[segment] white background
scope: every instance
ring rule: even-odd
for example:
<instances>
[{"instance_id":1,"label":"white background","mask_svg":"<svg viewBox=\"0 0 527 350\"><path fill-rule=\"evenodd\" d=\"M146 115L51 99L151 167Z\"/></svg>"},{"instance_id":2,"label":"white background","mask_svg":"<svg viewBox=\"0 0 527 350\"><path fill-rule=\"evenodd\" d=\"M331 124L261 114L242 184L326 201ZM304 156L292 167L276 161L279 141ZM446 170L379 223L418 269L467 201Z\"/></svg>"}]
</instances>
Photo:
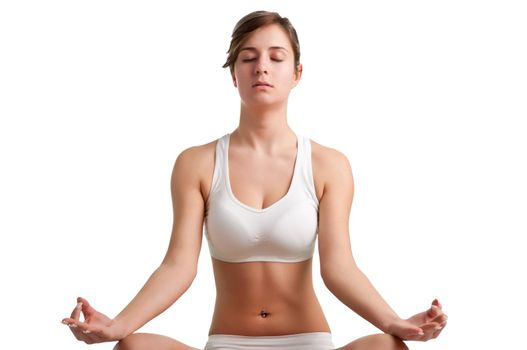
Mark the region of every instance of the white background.
<instances>
[{"instance_id":1,"label":"white background","mask_svg":"<svg viewBox=\"0 0 527 350\"><path fill-rule=\"evenodd\" d=\"M97 308L112 318L131 300L163 258L170 235L172 212L169 182L174 160L183 149L211 141L237 128L239 113L239 95L223 65L234 24L244 15L257 9L276 11L290 19L299 34L303 79L290 95L288 121L293 130L347 155L355 176L355 194L350 221L352 247L359 266L402 318L426 310L436 296L443 304L450 323L439 338L425 343L409 342L411 349L516 349L524 346L525 284L525 244L527 203L526 129L523 123L527 115L527 10L521 1L455 1L369 1L361 2L207 1L3 1L0 5L0 255L1 279L0 316L1 349L112 349L113 343L89 345L77 341L59 320L70 315L78 295L87 298ZM213 310L215 291L209 251L203 240L198 276L189 290L169 309L140 330L164 334L196 347L204 347ZM315 254L313 275L316 291L331 327L336 347L378 330L341 303L324 286L319 276L318 249Z\"/></svg>"}]
</instances>

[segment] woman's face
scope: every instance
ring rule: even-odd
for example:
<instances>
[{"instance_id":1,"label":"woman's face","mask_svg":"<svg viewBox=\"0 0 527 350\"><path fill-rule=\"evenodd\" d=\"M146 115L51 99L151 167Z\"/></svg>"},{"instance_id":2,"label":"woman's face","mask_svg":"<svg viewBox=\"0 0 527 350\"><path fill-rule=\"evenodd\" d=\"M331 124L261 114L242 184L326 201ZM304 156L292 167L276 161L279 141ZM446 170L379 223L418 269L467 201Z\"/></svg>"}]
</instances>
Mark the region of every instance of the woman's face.
<instances>
[{"instance_id":1,"label":"woman's face","mask_svg":"<svg viewBox=\"0 0 527 350\"><path fill-rule=\"evenodd\" d=\"M300 79L302 66L299 64L299 72L295 75L293 50L285 30L279 24L271 24L257 29L250 35L242 45L234 66L233 80L239 91L242 103L250 105L256 105L282 103L287 99L291 89L295 87ZM264 81L272 86L261 87L253 86L259 81Z\"/></svg>"}]
</instances>

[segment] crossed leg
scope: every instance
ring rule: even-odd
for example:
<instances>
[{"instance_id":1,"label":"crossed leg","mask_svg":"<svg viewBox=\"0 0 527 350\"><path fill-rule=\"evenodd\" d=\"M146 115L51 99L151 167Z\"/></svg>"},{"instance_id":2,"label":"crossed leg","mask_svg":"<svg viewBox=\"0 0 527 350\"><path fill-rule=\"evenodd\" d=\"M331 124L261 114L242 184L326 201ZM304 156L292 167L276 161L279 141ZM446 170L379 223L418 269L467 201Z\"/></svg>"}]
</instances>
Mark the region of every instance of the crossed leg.
<instances>
[{"instance_id":1,"label":"crossed leg","mask_svg":"<svg viewBox=\"0 0 527 350\"><path fill-rule=\"evenodd\" d=\"M122 339L116 344L113 350L149 350L153 349L160 350L201 350L185 344L167 336L149 333L133 333Z\"/></svg>"},{"instance_id":2,"label":"crossed leg","mask_svg":"<svg viewBox=\"0 0 527 350\"><path fill-rule=\"evenodd\" d=\"M389 334L374 334L359 338L344 346L335 350L410 350L407 346L403 341L396 337Z\"/></svg>"},{"instance_id":3,"label":"crossed leg","mask_svg":"<svg viewBox=\"0 0 527 350\"><path fill-rule=\"evenodd\" d=\"M133 333L117 343L113 350L148 350L152 349L161 350L200 350L166 336L149 333ZM335 350L409 350L405 343L399 339L389 334L374 334L359 338L344 346Z\"/></svg>"}]
</instances>

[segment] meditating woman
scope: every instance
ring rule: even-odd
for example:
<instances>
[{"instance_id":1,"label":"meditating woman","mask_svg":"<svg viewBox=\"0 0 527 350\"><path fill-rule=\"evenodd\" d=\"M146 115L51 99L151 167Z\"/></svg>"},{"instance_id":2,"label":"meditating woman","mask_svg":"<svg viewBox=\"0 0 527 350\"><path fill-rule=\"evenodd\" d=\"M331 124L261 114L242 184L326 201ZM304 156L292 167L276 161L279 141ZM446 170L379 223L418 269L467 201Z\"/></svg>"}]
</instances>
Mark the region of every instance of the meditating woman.
<instances>
[{"instance_id":1,"label":"meditating woman","mask_svg":"<svg viewBox=\"0 0 527 350\"><path fill-rule=\"evenodd\" d=\"M298 37L289 20L275 12L255 11L241 18L234 29L225 67L229 67L233 83L241 97L239 124L236 129L208 143L187 148L176 159L171 179L174 221L171 238L164 259L132 301L113 319L95 310L86 299L80 298L70 317L62 321L69 326L77 339L89 344L116 340L115 350L143 349L170 350L200 349L163 335L134 332L176 302L189 287L196 275L204 225L212 262L216 286L216 302L205 350L233 349L334 350L331 330L315 294L312 281L312 259L317 236L321 275L325 285L345 305L378 328L381 333L364 336L338 348L342 350L375 350L408 349L405 340L426 341L439 335L447 319L438 300L433 301L430 308L407 319L400 318L389 306L355 263L350 244L348 224L354 190L352 171L346 156L337 150L322 145L293 131L286 120L289 92L299 83L302 72Z\"/></svg>"}]
</instances>

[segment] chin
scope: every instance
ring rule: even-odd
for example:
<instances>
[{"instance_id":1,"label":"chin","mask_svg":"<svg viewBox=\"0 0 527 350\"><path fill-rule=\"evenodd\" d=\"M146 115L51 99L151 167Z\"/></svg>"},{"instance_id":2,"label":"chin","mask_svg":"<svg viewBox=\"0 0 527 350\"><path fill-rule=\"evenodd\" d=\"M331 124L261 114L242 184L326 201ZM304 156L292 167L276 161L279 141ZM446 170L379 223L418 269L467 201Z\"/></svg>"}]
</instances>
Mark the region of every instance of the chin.
<instances>
[{"instance_id":1,"label":"chin","mask_svg":"<svg viewBox=\"0 0 527 350\"><path fill-rule=\"evenodd\" d=\"M267 104L272 105L286 102L287 101L287 97L286 95L283 99L279 96L263 95L265 94L255 95L252 94L248 96L240 96L242 101L244 101L246 105L251 105L253 104L258 105Z\"/></svg>"}]
</instances>

